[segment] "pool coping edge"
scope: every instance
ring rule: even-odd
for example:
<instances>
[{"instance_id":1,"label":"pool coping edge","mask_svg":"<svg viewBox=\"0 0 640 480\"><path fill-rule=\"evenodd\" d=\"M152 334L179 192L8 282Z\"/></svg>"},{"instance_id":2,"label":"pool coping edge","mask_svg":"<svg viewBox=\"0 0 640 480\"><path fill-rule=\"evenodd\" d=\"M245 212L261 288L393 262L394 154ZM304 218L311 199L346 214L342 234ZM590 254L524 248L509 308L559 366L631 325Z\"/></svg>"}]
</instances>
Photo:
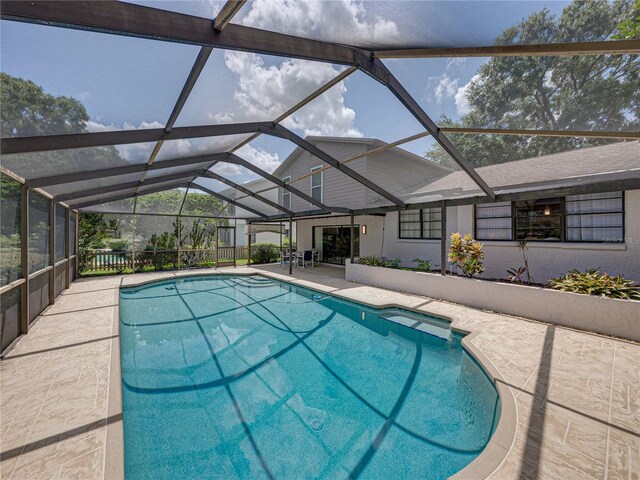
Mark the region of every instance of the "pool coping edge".
<instances>
[{"instance_id":1,"label":"pool coping edge","mask_svg":"<svg viewBox=\"0 0 640 480\"><path fill-rule=\"evenodd\" d=\"M245 267L239 271L173 272L155 273L152 279L126 279L131 281L124 285L126 277L122 278L115 292L111 350L105 461L103 479L124 478L124 440L122 402L122 384L119 327L120 290L124 288L133 288L171 279L189 277L212 276L262 276L300 287L314 289L341 299L378 309L397 308L428 315L449 322L451 330L465 335L462 341L462 346L477 362L495 386L501 402L500 418L497 426L485 448L472 462L449 478L451 480L471 480L486 479L497 470L509 453L515 440L517 425L517 407L513 393L496 367L472 341L480 332L466 329L459 326L461 318L455 315L445 315L431 310L427 304L414 307L393 303L374 304L339 293L340 288L331 288L306 280L292 279L280 274L258 270L246 271L252 267ZM389 292L414 297L420 296L388 290ZM120 421L108 421L119 417Z\"/></svg>"},{"instance_id":2,"label":"pool coping edge","mask_svg":"<svg viewBox=\"0 0 640 480\"><path fill-rule=\"evenodd\" d=\"M105 459L103 471L103 480L120 479L125 479L124 460L124 440L122 398L122 380L119 323L120 323L119 306L120 289L122 285L122 278L120 285L114 289L114 305L111 347L111 354L109 372L108 399L105 453ZM119 421L110 421L110 419L119 419Z\"/></svg>"}]
</instances>

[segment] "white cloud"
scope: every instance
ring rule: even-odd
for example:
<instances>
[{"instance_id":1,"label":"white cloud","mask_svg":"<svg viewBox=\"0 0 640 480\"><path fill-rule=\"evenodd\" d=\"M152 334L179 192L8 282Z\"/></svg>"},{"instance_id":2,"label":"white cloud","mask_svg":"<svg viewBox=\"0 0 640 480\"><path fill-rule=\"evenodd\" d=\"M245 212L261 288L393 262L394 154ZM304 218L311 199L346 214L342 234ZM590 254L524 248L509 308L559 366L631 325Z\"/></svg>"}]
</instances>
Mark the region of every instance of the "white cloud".
<instances>
[{"instance_id":1,"label":"white cloud","mask_svg":"<svg viewBox=\"0 0 640 480\"><path fill-rule=\"evenodd\" d=\"M378 17L370 18L363 3L352 0L336 0L332 1L314 0L303 1L291 0L256 0L250 4L251 8L241 20L244 25L306 37L320 37L350 43L358 39L374 43L394 41L399 38L399 30L394 22ZM340 72L330 64L293 59L284 61L278 66L265 66L262 58L256 54L233 52L225 52L225 64L239 79L239 88L233 95L242 113L222 113L210 116L217 122L249 121L258 118L275 119L294 104L335 77ZM362 133L354 127L356 113L344 105L344 95L347 91L343 81L283 122L287 127L302 130L305 135L323 135L361 137Z\"/></svg>"},{"instance_id":2,"label":"white cloud","mask_svg":"<svg viewBox=\"0 0 640 480\"><path fill-rule=\"evenodd\" d=\"M280 65L265 66L263 59L255 53L225 52L225 62L230 71L239 77L238 88L234 94L234 99L242 112L233 114L224 112L213 116L216 120L222 122L238 122L264 118L275 119L294 104L322 86L339 74L339 70L329 64L295 59L284 60ZM344 105L344 94L346 90L345 84L341 82L283 122L287 127L303 130L305 135L362 136L354 126L355 112Z\"/></svg>"},{"instance_id":3,"label":"white cloud","mask_svg":"<svg viewBox=\"0 0 640 480\"><path fill-rule=\"evenodd\" d=\"M452 79L447 73L441 74L443 75L428 78L427 89L429 90L433 89L433 97L437 103L441 103L446 99L454 97L458 89L459 79Z\"/></svg>"},{"instance_id":4,"label":"white cloud","mask_svg":"<svg viewBox=\"0 0 640 480\"><path fill-rule=\"evenodd\" d=\"M454 67L465 64L467 62L467 58L465 57L453 57L449 59L448 60L446 64L446 70L449 70Z\"/></svg>"},{"instance_id":5,"label":"white cloud","mask_svg":"<svg viewBox=\"0 0 640 480\"><path fill-rule=\"evenodd\" d=\"M202 138L172 140L164 142L156 159L160 161L169 159L180 158L216 152L226 152L248 137L246 135L223 136ZM152 152L156 142L116 145L119 154L123 159L133 163L139 163L148 160ZM143 122L136 126L126 122L122 127L118 127L89 120L85 125L85 129L89 132L100 132L125 130L164 128L164 124L157 122Z\"/></svg>"},{"instance_id":6,"label":"white cloud","mask_svg":"<svg viewBox=\"0 0 640 480\"><path fill-rule=\"evenodd\" d=\"M208 113L210 123L226 123L252 121L256 119L274 119L339 74L342 67L335 67L331 64L294 59L287 59L278 64L267 63L259 54L225 51L225 63L230 72L238 78L238 85L234 93L234 112ZM334 41L384 43L396 41L401 37L395 22L368 14L365 3L354 0L311 0L302 2L295 0L256 0L247 5L237 18L245 25L307 37L330 38ZM286 127L302 131L304 135L316 135L361 137L362 133L355 127L356 112L345 105L344 96L347 91L345 83L341 82L284 121ZM209 151L224 151L239 143L243 138L226 139L213 137L206 139L182 140L165 142L160 152L159 159L185 157ZM273 171L280 162L278 155L248 146L241 151L248 160L268 171ZM146 161L155 145L151 142L147 144L123 145L116 147L124 159L134 162ZM163 128L159 122L143 123L138 126L126 124L120 127L89 121L86 128L92 132L139 128ZM206 7L216 12L223 3L219 0L209 0ZM448 95L452 86L442 85L437 95ZM229 174L238 174L231 166L221 167Z\"/></svg>"},{"instance_id":7,"label":"white cloud","mask_svg":"<svg viewBox=\"0 0 640 480\"><path fill-rule=\"evenodd\" d=\"M260 148L255 148L247 144L236 151L237 155L254 165L271 174L280 164L279 155L276 153L272 154Z\"/></svg>"},{"instance_id":8,"label":"white cloud","mask_svg":"<svg viewBox=\"0 0 640 480\"><path fill-rule=\"evenodd\" d=\"M242 20L244 25L287 33L293 35L305 37L321 37L344 43L365 42L371 44L391 42L399 38L399 30L395 22L378 17L368 18L364 3L351 0L309 0L305 1L293 0L256 0L251 4L252 8Z\"/></svg>"},{"instance_id":9,"label":"white cloud","mask_svg":"<svg viewBox=\"0 0 640 480\"><path fill-rule=\"evenodd\" d=\"M458 88L456 92L454 97L457 111L459 115L464 115L470 112L471 108L467 96L469 87L474 83L478 82L481 78L477 75L474 75L468 83L463 86Z\"/></svg>"},{"instance_id":10,"label":"white cloud","mask_svg":"<svg viewBox=\"0 0 640 480\"><path fill-rule=\"evenodd\" d=\"M346 90L344 83L340 83L284 121L283 124L288 128L303 130L305 135L362 137L362 133L354 126L356 115L354 110L344 105L344 94Z\"/></svg>"},{"instance_id":11,"label":"white cloud","mask_svg":"<svg viewBox=\"0 0 640 480\"><path fill-rule=\"evenodd\" d=\"M137 163L148 160L155 144L150 142L147 143L116 145L115 147L122 158L133 163ZM129 123L124 123L122 127L117 127L111 123L109 125L89 120L85 125L85 129L90 133L123 130L164 128L164 125L156 121L152 122L143 122L136 126ZM171 145L176 149L176 156L182 155L185 150L184 145L179 145L180 142L175 142L175 145Z\"/></svg>"},{"instance_id":12,"label":"white cloud","mask_svg":"<svg viewBox=\"0 0 640 480\"><path fill-rule=\"evenodd\" d=\"M223 176L228 175L233 176L238 175L242 173L240 169L237 165L226 163L218 163L211 168L210 169L211 171Z\"/></svg>"},{"instance_id":13,"label":"white cloud","mask_svg":"<svg viewBox=\"0 0 640 480\"><path fill-rule=\"evenodd\" d=\"M231 114L222 112L224 113L219 113L215 114L209 113L208 116L209 120L215 123L233 123L235 117Z\"/></svg>"}]
</instances>

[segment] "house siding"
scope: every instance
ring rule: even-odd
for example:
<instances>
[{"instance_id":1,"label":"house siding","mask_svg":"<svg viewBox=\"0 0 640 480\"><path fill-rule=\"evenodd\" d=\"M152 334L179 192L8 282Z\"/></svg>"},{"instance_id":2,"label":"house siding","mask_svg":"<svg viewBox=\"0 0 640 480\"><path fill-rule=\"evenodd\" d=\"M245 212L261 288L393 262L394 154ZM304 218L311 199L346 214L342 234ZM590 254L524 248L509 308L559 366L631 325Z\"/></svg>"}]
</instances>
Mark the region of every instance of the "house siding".
<instances>
[{"instance_id":1,"label":"house siding","mask_svg":"<svg viewBox=\"0 0 640 480\"><path fill-rule=\"evenodd\" d=\"M363 208L365 200L365 187L345 174L331 167L323 172L323 196L322 203L331 206L347 206L353 208ZM295 157L292 162L283 169L276 172L279 178L290 176L294 179L301 176L309 174L312 168L327 165L321 160L305 151L298 150L294 153ZM366 146L362 144L343 142L338 143L317 141L316 146L338 160L351 157L365 152ZM292 195L292 211L304 211L316 208L313 205L295 195ZM292 184L292 185L306 194L310 196L310 176ZM349 163L349 167L359 173L365 176L366 168L364 158ZM282 189L279 190L280 203L282 198Z\"/></svg>"},{"instance_id":2,"label":"house siding","mask_svg":"<svg viewBox=\"0 0 640 480\"><path fill-rule=\"evenodd\" d=\"M406 200L404 196L420 186L452 173L429 162L411 158L399 153L397 149L391 149L378 153L372 154L366 157L366 177L390 193ZM388 200L382 198L376 193L369 190L367 194L368 207L382 204L391 204ZM370 150L376 147L370 146Z\"/></svg>"}]
</instances>

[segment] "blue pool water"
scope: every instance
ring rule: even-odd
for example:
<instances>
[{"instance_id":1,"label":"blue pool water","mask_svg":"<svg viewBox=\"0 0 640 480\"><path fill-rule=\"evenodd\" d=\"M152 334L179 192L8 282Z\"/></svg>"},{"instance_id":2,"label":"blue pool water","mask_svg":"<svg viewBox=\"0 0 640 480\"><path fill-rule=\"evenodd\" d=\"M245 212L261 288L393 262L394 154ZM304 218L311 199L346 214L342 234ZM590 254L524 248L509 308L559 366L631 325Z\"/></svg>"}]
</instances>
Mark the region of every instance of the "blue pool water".
<instances>
[{"instance_id":1,"label":"blue pool water","mask_svg":"<svg viewBox=\"0 0 640 480\"><path fill-rule=\"evenodd\" d=\"M448 323L398 309L375 309L262 277L219 276L184 278L121 290L120 304L125 458L127 479L243 478L309 479L313 478L444 479L468 465L485 448L498 420L501 406L494 386L472 358L461 347L461 337L448 331ZM394 322L411 323L426 320L428 334Z\"/></svg>"}]
</instances>

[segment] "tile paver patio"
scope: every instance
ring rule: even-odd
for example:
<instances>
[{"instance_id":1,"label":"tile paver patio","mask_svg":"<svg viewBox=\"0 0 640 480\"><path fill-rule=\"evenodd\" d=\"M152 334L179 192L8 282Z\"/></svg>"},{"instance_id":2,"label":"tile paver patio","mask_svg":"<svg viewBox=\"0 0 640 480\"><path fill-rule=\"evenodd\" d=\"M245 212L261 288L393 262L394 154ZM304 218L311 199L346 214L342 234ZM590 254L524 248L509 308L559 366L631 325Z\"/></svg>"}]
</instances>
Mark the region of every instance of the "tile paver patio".
<instances>
[{"instance_id":1,"label":"tile paver patio","mask_svg":"<svg viewBox=\"0 0 640 480\"><path fill-rule=\"evenodd\" d=\"M294 269L294 280L279 265L254 268L219 269L231 273L258 272L375 305L395 304L460 320L458 326L476 333L471 341L496 367L515 399L517 424L514 444L499 446L509 452L491 479L638 479L640 472L640 345L415 296L346 282L343 270L336 268ZM106 425L121 422L121 412L108 411L110 369L119 285L175 275L167 273L85 279L75 282L39 319L0 364L1 386L1 450L0 477L6 479L105 478ZM194 272L177 272L182 276Z\"/></svg>"}]
</instances>

